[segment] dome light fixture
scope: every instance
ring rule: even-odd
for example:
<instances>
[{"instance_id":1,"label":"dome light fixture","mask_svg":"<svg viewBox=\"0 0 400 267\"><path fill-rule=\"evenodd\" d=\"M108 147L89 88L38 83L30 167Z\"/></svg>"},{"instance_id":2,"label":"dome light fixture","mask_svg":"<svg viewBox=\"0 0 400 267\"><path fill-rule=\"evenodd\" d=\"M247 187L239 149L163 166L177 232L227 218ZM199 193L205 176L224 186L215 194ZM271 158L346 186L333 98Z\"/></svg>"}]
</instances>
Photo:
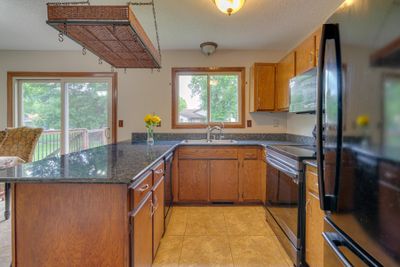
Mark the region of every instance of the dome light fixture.
<instances>
[{"instance_id":1,"label":"dome light fixture","mask_svg":"<svg viewBox=\"0 0 400 267\"><path fill-rule=\"evenodd\" d=\"M246 0L212 0L218 9L222 12L229 15L229 16L235 13L240 10L243 6Z\"/></svg>"},{"instance_id":2,"label":"dome light fixture","mask_svg":"<svg viewBox=\"0 0 400 267\"><path fill-rule=\"evenodd\" d=\"M215 52L218 46L217 43L213 42L205 42L200 44L201 52L206 55L209 56Z\"/></svg>"}]
</instances>

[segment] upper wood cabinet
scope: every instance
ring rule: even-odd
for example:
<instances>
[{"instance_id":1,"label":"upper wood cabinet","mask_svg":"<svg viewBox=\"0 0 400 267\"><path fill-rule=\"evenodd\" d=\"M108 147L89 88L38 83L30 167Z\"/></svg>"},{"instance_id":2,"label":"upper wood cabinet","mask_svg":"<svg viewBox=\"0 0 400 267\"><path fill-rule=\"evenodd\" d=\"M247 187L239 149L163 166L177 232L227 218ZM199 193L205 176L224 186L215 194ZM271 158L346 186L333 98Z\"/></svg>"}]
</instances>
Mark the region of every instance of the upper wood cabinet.
<instances>
[{"instance_id":1,"label":"upper wood cabinet","mask_svg":"<svg viewBox=\"0 0 400 267\"><path fill-rule=\"evenodd\" d=\"M296 48L296 74L300 74L316 66L316 38L314 34L309 37L302 43Z\"/></svg>"},{"instance_id":2,"label":"upper wood cabinet","mask_svg":"<svg viewBox=\"0 0 400 267\"><path fill-rule=\"evenodd\" d=\"M254 63L250 69L250 95L249 97L250 101L249 105L250 109L250 112L265 111L275 111L275 80L276 64L268 63Z\"/></svg>"},{"instance_id":3,"label":"upper wood cabinet","mask_svg":"<svg viewBox=\"0 0 400 267\"><path fill-rule=\"evenodd\" d=\"M276 91L276 111L287 111L289 108L289 83L290 79L294 77L296 72L295 73L296 53L292 52L285 57L277 64L276 74L277 78L276 77L277 82Z\"/></svg>"},{"instance_id":4,"label":"upper wood cabinet","mask_svg":"<svg viewBox=\"0 0 400 267\"><path fill-rule=\"evenodd\" d=\"M318 65L318 61L320 46L322 30L322 28L320 28L313 34L315 34L316 46L316 65Z\"/></svg>"}]
</instances>

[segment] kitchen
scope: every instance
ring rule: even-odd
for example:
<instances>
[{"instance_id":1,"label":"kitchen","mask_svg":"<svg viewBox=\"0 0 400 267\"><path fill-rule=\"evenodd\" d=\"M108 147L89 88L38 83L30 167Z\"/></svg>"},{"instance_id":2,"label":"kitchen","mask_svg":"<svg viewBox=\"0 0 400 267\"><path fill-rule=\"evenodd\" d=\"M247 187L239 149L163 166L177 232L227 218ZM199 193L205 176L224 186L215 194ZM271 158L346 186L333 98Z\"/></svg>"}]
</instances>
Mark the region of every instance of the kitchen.
<instances>
[{"instance_id":1,"label":"kitchen","mask_svg":"<svg viewBox=\"0 0 400 267\"><path fill-rule=\"evenodd\" d=\"M4 266L139 266L385 266L399 266L399 239L396 233L399 205L398 171L399 109L398 49L400 6L397 1L355 0L328 4L316 1L308 22L304 19L296 30L303 33L283 51L254 49L262 39L255 34L253 47L237 40L236 47L249 47L248 50L231 50L224 41L202 43L201 50L162 50L162 69L141 70L146 64L157 64L157 50L154 45L153 62L143 60L139 69L110 68L107 57L93 56L88 42L79 52L69 38L80 38L66 22L47 21L50 26L65 27L58 33L41 21L36 23L51 33L60 51L22 51L5 49L0 51L2 76L0 80L8 90L2 90L3 107L2 127L33 125L36 117L23 112L29 108L29 89L40 82L61 91L61 115L73 111L78 99L71 93L66 101L63 91L78 90L80 80L90 81L110 96L105 103L110 111L104 134L110 144L90 148L94 130L89 130L89 148L74 150L74 141L83 132L72 113L61 120L61 134L58 154L42 157L35 151L36 161L0 171L0 181L9 185L8 220L0 222L0 226L8 224L10 259ZM221 12L208 0L204 12L217 12L219 22L231 20L239 29L248 8L256 12L257 6L266 8L271 4L248 0L240 10ZM158 8L160 40L172 41L160 33L169 25L164 13L181 11L194 3L169 6L166 2L156 1L149 6ZM310 7L292 6L286 1L280 12L309 12ZM145 25L151 25L151 12L142 18L146 5L135 11ZM10 142L14 129L8 129L0 150ZM35 39L31 47L55 47ZM117 35L124 25L115 24L109 31ZM71 5L49 4L50 9L67 8ZM282 23L282 31L293 33L292 26ZM41 136L55 134L53 129L45 130ZM70 127L74 137L64 138ZM277 34L272 25L268 29L272 35ZM104 96L99 92L86 99ZM37 148L43 149L43 142L39 139ZM182 25L177 31L191 30ZM147 27L146 32L153 33L155 28ZM151 39L157 45L158 34ZM191 43L182 39L182 47ZM87 71L99 71L89 77ZM61 51L73 47L75 51ZM60 67L59 58L65 63Z\"/></svg>"}]
</instances>

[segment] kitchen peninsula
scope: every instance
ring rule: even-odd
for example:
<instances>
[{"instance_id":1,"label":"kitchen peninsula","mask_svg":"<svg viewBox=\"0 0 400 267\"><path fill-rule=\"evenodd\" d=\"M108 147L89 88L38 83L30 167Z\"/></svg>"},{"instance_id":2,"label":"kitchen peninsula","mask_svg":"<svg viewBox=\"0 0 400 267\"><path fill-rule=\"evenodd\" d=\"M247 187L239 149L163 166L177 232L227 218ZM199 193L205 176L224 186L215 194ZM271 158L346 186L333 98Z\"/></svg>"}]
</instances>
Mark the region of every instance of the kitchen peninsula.
<instances>
[{"instance_id":1,"label":"kitchen peninsula","mask_svg":"<svg viewBox=\"0 0 400 267\"><path fill-rule=\"evenodd\" d=\"M178 141L163 141L151 146L141 143L132 143L127 141L43 160L0 171L0 182L12 182L13 266L131 266L131 261L137 266L148 266L152 262L164 231L164 194L166 167L165 159L182 150L182 155L174 158L190 163L195 161L201 163L215 165L218 171L224 169L225 163L233 164L238 171L243 166L243 174L252 175L251 169L259 169L253 164L261 164L265 156L264 147L269 144L292 143L287 141L240 141L227 145L198 145L188 144ZM244 199L238 184L230 185L239 202L262 201L261 184L249 187L251 195L256 188L256 199ZM211 195L220 196L225 194L223 184L216 184L219 191L205 193L209 203L214 202ZM265 175L265 171L257 175L256 182L266 183L261 180ZM183 180L174 184L175 189L179 183L178 192L185 185ZM204 158L189 160L193 151L196 157ZM179 167L190 172L189 168L182 163ZM185 189L195 185L187 180ZM212 157L217 159L206 158L209 152L215 152ZM202 182L211 183L211 178L207 177ZM174 162L173 166L175 172L178 164ZM178 198L174 195L174 201L179 202ZM194 199L185 199L192 203ZM224 177L223 172L217 177Z\"/></svg>"}]
</instances>

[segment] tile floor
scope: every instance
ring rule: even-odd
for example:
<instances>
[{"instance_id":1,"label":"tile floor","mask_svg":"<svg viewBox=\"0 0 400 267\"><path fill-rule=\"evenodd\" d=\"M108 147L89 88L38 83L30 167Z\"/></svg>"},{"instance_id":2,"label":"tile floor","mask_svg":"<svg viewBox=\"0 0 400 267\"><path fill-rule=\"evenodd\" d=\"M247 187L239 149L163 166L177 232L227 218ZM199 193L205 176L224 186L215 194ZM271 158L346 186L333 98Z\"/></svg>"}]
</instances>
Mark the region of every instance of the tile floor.
<instances>
[{"instance_id":1,"label":"tile floor","mask_svg":"<svg viewBox=\"0 0 400 267\"><path fill-rule=\"evenodd\" d=\"M4 220L4 201L0 201L0 267L8 267L10 266L11 258L11 220L5 221Z\"/></svg>"},{"instance_id":2,"label":"tile floor","mask_svg":"<svg viewBox=\"0 0 400 267\"><path fill-rule=\"evenodd\" d=\"M287 267L293 265L271 229L265 220L265 212L262 206L234 206L221 207L210 206L206 207L173 207L171 219L161 243L153 266L159 267L190 266L202 267L217 266L236 266L251 267L260 266Z\"/></svg>"}]
</instances>

